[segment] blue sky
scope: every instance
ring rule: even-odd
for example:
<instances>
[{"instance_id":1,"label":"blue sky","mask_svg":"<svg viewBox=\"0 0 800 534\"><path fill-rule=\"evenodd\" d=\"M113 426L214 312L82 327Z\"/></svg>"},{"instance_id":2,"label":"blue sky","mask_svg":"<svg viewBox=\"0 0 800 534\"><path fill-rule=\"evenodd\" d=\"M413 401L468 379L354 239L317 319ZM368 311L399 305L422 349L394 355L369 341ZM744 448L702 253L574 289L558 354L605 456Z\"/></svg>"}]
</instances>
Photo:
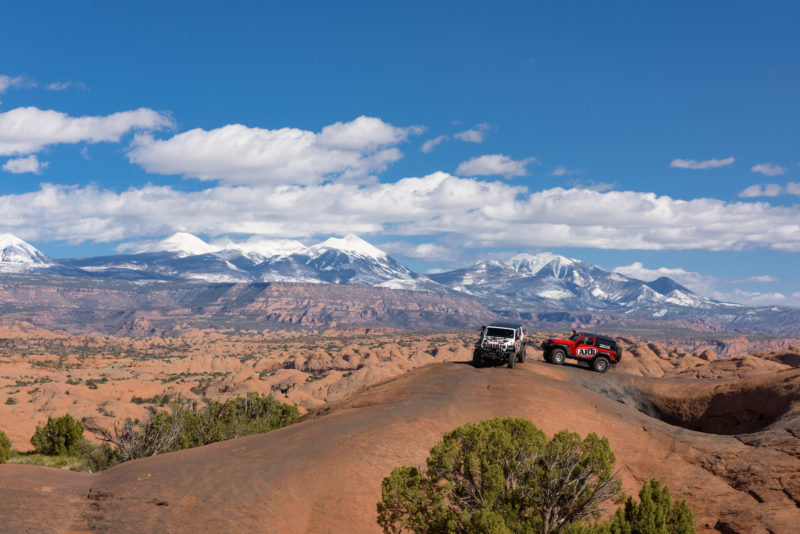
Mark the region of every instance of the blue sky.
<instances>
[{"instance_id":1,"label":"blue sky","mask_svg":"<svg viewBox=\"0 0 800 534\"><path fill-rule=\"evenodd\" d=\"M790 2L675 2L657 5L647 2L404 2L275 3L247 2L136 3L132 8L109 2L27 2L4 8L0 49L0 207L7 214L0 231L14 233L54 257L109 254L134 241L156 239L181 229L208 239L290 238L308 242L355 232L419 271L453 268L481 259L548 250L644 278L666 274L707 295L746 303L800 305L800 196L800 45L795 26L800 7Z\"/></svg>"}]
</instances>

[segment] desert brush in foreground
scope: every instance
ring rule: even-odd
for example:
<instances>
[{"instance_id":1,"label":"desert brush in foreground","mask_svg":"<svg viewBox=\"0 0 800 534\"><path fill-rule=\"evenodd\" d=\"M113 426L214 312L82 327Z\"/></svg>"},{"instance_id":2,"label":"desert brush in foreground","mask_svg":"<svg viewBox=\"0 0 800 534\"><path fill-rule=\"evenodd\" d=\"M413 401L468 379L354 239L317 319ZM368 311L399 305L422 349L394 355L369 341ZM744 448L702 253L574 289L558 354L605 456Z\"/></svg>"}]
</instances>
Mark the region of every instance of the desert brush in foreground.
<instances>
[{"instance_id":1,"label":"desert brush in foreground","mask_svg":"<svg viewBox=\"0 0 800 534\"><path fill-rule=\"evenodd\" d=\"M431 449L425 474L414 467L397 467L382 482L382 500L377 504L378 522L385 533L398 533L406 530L418 533L485 533L489 534L534 533L550 534L559 532L625 534L694 534L692 511L684 500L673 507L668 489L654 479L645 483L640 492L640 505L629 498L609 522L598 520L605 504L620 495L621 481L614 471L615 457L607 440L591 433L583 440L576 434L563 429L547 441L546 435L528 420L517 418L496 418L475 424L469 423L450 431Z\"/></svg>"}]
</instances>

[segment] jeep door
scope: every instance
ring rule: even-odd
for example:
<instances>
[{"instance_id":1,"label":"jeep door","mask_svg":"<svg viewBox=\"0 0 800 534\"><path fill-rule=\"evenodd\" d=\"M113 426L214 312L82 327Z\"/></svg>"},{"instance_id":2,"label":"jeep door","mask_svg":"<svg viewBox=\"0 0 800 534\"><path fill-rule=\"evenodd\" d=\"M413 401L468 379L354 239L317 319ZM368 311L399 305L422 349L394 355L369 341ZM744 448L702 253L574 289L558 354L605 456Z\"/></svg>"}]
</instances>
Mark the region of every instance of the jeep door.
<instances>
[{"instance_id":1,"label":"jeep door","mask_svg":"<svg viewBox=\"0 0 800 534\"><path fill-rule=\"evenodd\" d=\"M595 342L595 338L591 336L586 336L584 335L581 339L576 346L576 357L583 359L592 359L596 354Z\"/></svg>"}]
</instances>

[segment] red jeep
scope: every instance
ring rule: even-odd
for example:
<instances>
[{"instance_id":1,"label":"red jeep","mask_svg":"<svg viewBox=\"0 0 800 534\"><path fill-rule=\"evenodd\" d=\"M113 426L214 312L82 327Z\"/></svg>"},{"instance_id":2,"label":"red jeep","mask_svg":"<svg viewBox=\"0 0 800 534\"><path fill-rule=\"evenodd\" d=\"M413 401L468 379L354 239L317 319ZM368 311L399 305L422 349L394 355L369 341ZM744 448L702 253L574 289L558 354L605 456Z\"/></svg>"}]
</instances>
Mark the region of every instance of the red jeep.
<instances>
[{"instance_id":1,"label":"red jeep","mask_svg":"<svg viewBox=\"0 0 800 534\"><path fill-rule=\"evenodd\" d=\"M545 360L556 365L563 364L566 358L571 358L588 363L596 371L602 373L606 372L611 364L617 364L621 359L621 352L615 340L609 337L590 333L578 332L573 331L569 339L550 338L543 343L542 348Z\"/></svg>"}]
</instances>

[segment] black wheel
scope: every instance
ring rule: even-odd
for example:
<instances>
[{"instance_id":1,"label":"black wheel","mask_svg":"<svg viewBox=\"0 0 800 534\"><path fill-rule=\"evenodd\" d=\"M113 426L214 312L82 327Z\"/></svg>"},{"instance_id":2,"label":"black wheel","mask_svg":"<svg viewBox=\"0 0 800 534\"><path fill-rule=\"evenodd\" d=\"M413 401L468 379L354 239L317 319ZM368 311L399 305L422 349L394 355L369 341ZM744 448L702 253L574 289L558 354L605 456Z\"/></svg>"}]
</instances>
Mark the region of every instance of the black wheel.
<instances>
[{"instance_id":1,"label":"black wheel","mask_svg":"<svg viewBox=\"0 0 800 534\"><path fill-rule=\"evenodd\" d=\"M551 357L549 351L545 351L547 352L544 352L543 356L546 362L551 363L552 363Z\"/></svg>"},{"instance_id":2,"label":"black wheel","mask_svg":"<svg viewBox=\"0 0 800 534\"><path fill-rule=\"evenodd\" d=\"M563 364L565 360L565 353L563 349L553 349L550 354L550 362L554 364L559 365Z\"/></svg>"},{"instance_id":3,"label":"black wheel","mask_svg":"<svg viewBox=\"0 0 800 534\"><path fill-rule=\"evenodd\" d=\"M472 362L474 367L480 367L482 362L482 360L480 352L477 348L473 351L473 355Z\"/></svg>"},{"instance_id":4,"label":"black wheel","mask_svg":"<svg viewBox=\"0 0 800 534\"><path fill-rule=\"evenodd\" d=\"M523 345L520 352L518 356L518 360L520 363L524 363L526 358L525 347L525 345Z\"/></svg>"},{"instance_id":5,"label":"black wheel","mask_svg":"<svg viewBox=\"0 0 800 534\"><path fill-rule=\"evenodd\" d=\"M510 352L508 356L508 367L512 369L514 369L517 358L517 353L515 352Z\"/></svg>"},{"instance_id":6,"label":"black wheel","mask_svg":"<svg viewBox=\"0 0 800 534\"><path fill-rule=\"evenodd\" d=\"M601 373L605 373L608 369L609 365L609 361L603 357L598 357L593 360L592 364L592 368L597 372Z\"/></svg>"}]
</instances>

